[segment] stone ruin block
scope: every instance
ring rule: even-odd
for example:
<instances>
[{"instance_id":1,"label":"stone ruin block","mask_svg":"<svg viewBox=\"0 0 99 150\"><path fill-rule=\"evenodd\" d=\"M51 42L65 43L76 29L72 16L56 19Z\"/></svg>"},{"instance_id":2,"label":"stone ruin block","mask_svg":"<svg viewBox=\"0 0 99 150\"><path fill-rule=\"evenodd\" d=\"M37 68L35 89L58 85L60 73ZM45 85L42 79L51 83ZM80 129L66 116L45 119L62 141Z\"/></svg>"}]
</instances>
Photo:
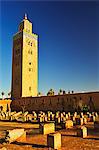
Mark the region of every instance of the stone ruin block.
<instances>
[{"instance_id":1,"label":"stone ruin block","mask_svg":"<svg viewBox=\"0 0 99 150\"><path fill-rule=\"evenodd\" d=\"M88 118L88 115L84 115L84 118Z\"/></svg>"},{"instance_id":2,"label":"stone ruin block","mask_svg":"<svg viewBox=\"0 0 99 150\"><path fill-rule=\"evenodd\" d=\"M39 127L41 135L42 134L47 134L55 132L55 124L53 123L41 123Z\"/></svg>"},{"instance_id":3,"label":"stone ruin block","mask_svg":"<svg viewBox=\"0 0 99 150\"><path fill-rule=\"evenodd\" d=\"M92 112L92 114L93 116L95 112Z\"/></svg>"},{"instance_id":4,"label":"stone ruin block","mask_svg":"<svg viewBox=\"0 0 99 150\"><path fill-rule=\"evenodd\" d=\"M26 111L23 115L24 117L28 115L28 111Z\"/></svg>"},{"instance_id":5,"label":"stone ruin block","mask_svg":"<svg viewBox=\"0 0 99 150\"><path fill-rule=\"evenodd\" d=\"M66 117L63 117L63 122L67 121L66 120Z\"/></svg>"},{"instance_id":6,"label":"stone ruin block","mask_svg":"<svg viewBox=\"0 0 99 150\"><path fill-rule=\"evenodd\" d=\"M5 120L6 118L6 116L5 112L1 112L0 115L0 120Z\"/></svg>"},{"instance_id":7,"label":"stone ruin block","mask_svg":"<svg viewBox=\"0 0 99 150\"><path fill-rule=\"evenodd\" d=\"M93 114L91 117L91 121L94 122L95 122L96 118Z\"/></svg>"},{"instance_id":8,"label":"stone ruin block","mask_svg":"<svg viewBox=\"0 0 99 150\"><path fill-rule=\"evenodd\" d=\"M57 150L61 148L61 134L59 133L51 133L53 134L48 134L47 137L47 146L53 149L56 149Z\"/></svg>"},{"instance_id":9,"label":"stone ruin block","mask_svg":"<svg viewBox=\"0 0 99 150\"><path fill-rule=\"evenodd\" d=\"M77 116L77 112L75 112L74 115L75 119Z\"/></svg>"},{"instance_id":10,"label":"stone ruin block","mask_svg":"<svg viewBox=\"0 0 99 150\"><path fill-rule=\"evenodd\" d=\"M75 121L75 116L73 116L72 120Z\"/></svg>"},{"instance_id":11,"label":"stone ruin block","mask_svg":"<svg viewBox=\"0 0 99 150\"><path fill-rule=\"evenodd\" d=\"M28 111L25 112L21 114L16 117L16 121L21 122L26 122L28 117L27 118L28 114L29 116Z\"/></svg>"},{"instance_id":12,"label":"stone ruin block","mask_svg":"<svg viewBox=\"0 0 99 150\"><path fill-rule=\"evenodd\" d=\"M87 119L87 122L90 122L91 120L91 118L89 116Z\"/></svg>"},{"instance_id":13,"label":"stone ruin block","mask_svg":"<svg viewBox=\"0 0 99 150\"><path fill-rule=\"evenodd\" d=\"M59 117L55 118L55 123L61 123L61 119L62 118Z\"/></svg>"},{"instance_id":14,"label":"stone ruin block","mask_svg":"<svg viewBox=\"0 0 99 150\"><path fill-rule=\"evenodd\" d=\"M80 115L77 115L76 118L80 118Z\"/></svg>"},{"instance_id":15,"label":"stone ruin block","mask_svg":"<svg viewBox=\"0 0 99 150\"><path fill-rule=\"evenodd\" d=\"M63 113L64 117L66 113L64 111Z\"/></svg>"},{"instance_id":16,"label":"stone ruin block","mask_svg":"<svg viewBox=\"0 0 99 150\"><path fill-rule=\"evenodd\" d=\"M62 122L61 125L63 129L68 129L73 127L73 121L71 120L67 120L66 122Z\"/></svg>"},{"instance_id":17,"label":"stone ruin block","mask_svg":"<svg viewBox=\"0 0 99 150\"><path fill-rule=\"evenodd\" d=\"M54 121L55 117L55 114L51 114L52 121Z\"/></svg>"},{"instance_id":18,"label":"stone ruin block","mask_svg":"<svg viewBox=\"0 0 99 150\"><path fill-rule=\"evenodd\" d=\"M15 110L14 112L10 112L10 114L8 115L12 116L17 113L16 112Z\"/></svg>"},{"instance_id":19,"label":"stone ruin block","mask_svg":"<svg viewBox=\"0 0 99 150\"><path fill-rule=\"evenodd\" d=\"M98 117L98 113L96 112L95 111L95 116Z\"/></svg>"},{"instance_id":20,"label":"stone ruin block","mask_svg":"<svg viewBox=\"0 0 99 150\"><path fill-rule=\"evenodd\" d=\"M66 125L67 130L68 128L72 128L73 126L73 121L71 120L67 120L65 125Z\"/></svg>"},{"instance_id":21,"label":"stone ruin block","mask_svg":"<svg viewBox=\"0 0 99 150\"><path fill-rule=\"evenodd\" d=\"M26 119L26 121L31 121L32 119L32 114L27 114Z\"/></svg>"},{"instance_id":22,"label":"stone ruin block","mask_svg":"<svg viewBox=\"0 0 99 150\"><path fill-rule=\"evenodd\" d=\"M99 121L99 117L97 117L96 116L95 121Z\"/></svg>"},{"instance_id":23,"label":"stone ruin block","mask_svg":"<svg viewBox=\"0 0 99 150\"><path fill-rule=\"evenodd\" d=\"M60 116L61 120L62 122L63 120L63 118L64 116L62 112Z\"/></svg>"},{"instance_id":24,"label":"stone ruin block","mask_svg":"<svg viewBox=\"0 0 99 150\"><path fill-rule=\"evenodd\" d=\"M48 120L47 115L45 115L44 118L44 122L47 122Z\"/></svg>"},{"instance_id":25,"label":"stone ruin block","mask_svg":"<svg viewBox=\"0 0 99 150\"><path fill-rule=\"evenodd\" d=\"M11 121L16 120L20 117L18 116L20 116L22 115L22 111L16 113L12 113L11 117L10 118Z\"/></svg>"},{"instance_id":26,"label":"stone ruin block","mask_svg":"<svg viewBox=\"0 0 99 150\"><path fill-rule=\"evenodd\" d=\"M69 118L68 114L66 114L66 120L70 119Z\"/></svg>"},{"instance_id":27,"label":"stone ruin block","mask_svg":"<svg viewBox=\"0 0 99 150\"><path fill-rule=\"evenodd\" d=\"M69 111L68 114L69 118L71 115Z\"/></svg>"},{"instance_id":28,"label":"stone ruin block","mask_svg":"<svg viewBox=\"0 0 99 150\"><path fill-rule=\"evenodd\" d=\"M1 149L0 147L0 150L7 150L7 148L6 147L2 147Z\"/></svg>"},{"instance_id":29,"label":"stone ruin block","mask_svg":"<svg viewBox=\"0 0 99 150\"><path fill-rule=\"evenodd\" d=\"M52 114L50 114L50 116L49 120L52 121Z\"/></svg>"},{"instance_id":30,"label":"stone ruin block","mask_svg":"<svg viewBox=\"0 0 99 150\"><path fill-rule=\"evenodd\" d=\"M18 112L12 115L15 117L16 117L22 114L22 111Z\"/></svg>"},{"instance_id":31,"label":"stone ruin block","mask_svg":"<svg viewBox=\"0 0 99 150\"><path fill-rule=\"evenodd\" d=\"M87 124L87 118L83 118L83 124Z\"/></svg>"},{"instance_id":32,"label":"stone ruin block","mask_svg":"<svg viewBox=\"0 0 99 150\"><path fill-rule=\"evenodd\" d=\"M94 127L95 129L99 129L99 117L96 117L96 119L94 123Z\"/></svg>"},{"instance_id":33,"label":"stone ruin block","mask_svg":"<svg viewBox=\"0 0 99 150\"><path fill-rule=\"evenodd\" d=\"M44 116L43 118L42 116L38 118L38 122L41 123L45 121Z\"/></svg>"},{"instance_id":34,"label":"stone ruin block","mask_svg":"<svg viewBox=\"0 0 99 150\"><path fill-rule=\"evenodd\" d=\"M94 127L95 129L99 129L99 122L95 121L94 123Z\"/></svg>"},{"instance_id":35,"label":"stone ruin block","mask_svg":"<svg viewBox=\"0 0 99 150\"><path fill-rule=\"evenodd\" d=\"M80 113L81 117L83 117L83 112Z\"/></svg>"},{"instance_id":36,"label":"stone ruin block","mask_svg":"<svg viewBox=\"0 0 99 150\"><path fill-rule=\"evenodd\" d=\"M18 142L22 142L26 141L26 131L24 131L24 132L16 141Z\"/></svg>"},{"instance_id":37,"label":"stone ruin block","mask_svg":"<svg viewBox=\"0 0 99 150\"><path fill-rule=\"evenodd\" d=\"M80 118L75 118L76 124L76 125L80 125Z\"/></svg>"},{"instance_id":38,"label":"stone ruin block","mask_svg":"<svg viewBox=\"0 0 99 150\"><path fill-rule=\"evenodd\" d=\"M57 111L55 117L56 115L56 118L60 117L60 113L61 112Z\"/></svg>"},{"instance_id":39,"label":"stone ruin block","mask_svg":"<svg viewBox=\"0 0 99 150\"><path fill-rule=\"evenodd\" d=\"M62 129L66 129L66 122L61 122L61 125Z\"/></svg>"},{"instance_id":40,"label":"stone ruin block","mask_svg":"<svg viewBox=\"0 0 99 150\"><path fill-rule=\"evenodd\" d=\"M41 122L45 122L45 116L46 116L44 112L40 111L40 113L38 115L38 122L41 123Z\"/></svg>"},{"instance_id":41,"label":"stone ruin block","mask_svg":"<svg viewBox=\"0 0 99 150\"><path fill-rule=\"evenodd\" d=\"M11 130L7 130L6 133L5 142L10 143L17 141L21 141L22 142L26 140L26 131L25 133L24 129L15 129Z\"/></svg>"},{"instance_id":42,"label":"stone ruin block","mask_svg":"<svg viewBox=\"0 0 99 150\"><path fill-rule=\"evenodd\" d=\"M34 111L32 111L33 116L37 118L37 113Z\"/></svg>"},{"instance_id":43,"label":"stone ruin block","mask_svg":"<svg viewBox=\"0 0 99 150\"><path fill-rule=\"evenodd\" d=\"M50 121L50 117L47 117L47 120Z\"/></svg>"},{"instance_id":44,"label":"stone ruin block","mask_svg":"<svg viewBox=\"0 0 99 150\"><path fill-rule=\"evenodd\" d=\"M85 114L84 112L81 112L81 118L84 118Z\"/></svg>"},{"instance_id":45,"label":"stone ruin block","mask_svg":"<svg viewBox=\"0 0 99 150\"><path fill-rule=\"evenodd\" d=\"M86 138L87 136L87 128L83 126L82 127L77 129L77 136L79 137Z\"/></svg>"},{"instance_id":46,"label":"stone ruin block","mask_svg":"<svg viewBox=\"0 0 99 150\"><path fill-rule=\"evenodd\" d=\"M92 114L90 112L88 115L88 118L91 118Z\"/></svg>"},{"instance_id":47,"label":"stone ruin block","mask_svg":"<svg viewBox=\"0 0 99 150\"><path fill-rule=\"evenodd\" d=\"M73 120L73 117L75 116L71 115L69 120Z\"/></svg>"},{"instance_id":48,"label":"stone ruin block","mask_svg":"<svg viewBox=\"0 0 99 150\"><path fill-rule=\"evenodd\" d=\"M62 117L61 115L61 119L62 121L67 120L69 119L68 114L67 115L64 111L62 114L64 115Z\"/></svg>"},{"instance_id":49,"label":"stone ruin block","mask_svg":"<svg viewBox=\"0 0 99 150\"><path fill-rule=\"evenodd\" d=\"M87 116L89 113L90 112L87 112Z\"/></svg>"},{"instance_id":50,"label":"stone ruin block","mask_svg":"<svg viewBox=\"0 0 99 150\"><path fill-rule=\"evenodd\" d=\"M52 113L51 111L47 111L47 115L49 118Z\"/></svg>"},{"instance_id":51,"label":"stone ruin block","mask_svg":"<svg viewBox=\"0 0 99 150\"><path fill-rule=\"evenodd\" d=\"M83 125L83 118L80 118L80 125Z\"/></svg>"},{"instance_id":52,"label":"stone ruin block","mask_svg":"<svg viewBox=\"0 0 99 150\"><path fill-rule=\"evenodd\" d=\"M76 122L76 125L83 125L83 118L75 118Z\"/></svg>"}]
</instances>

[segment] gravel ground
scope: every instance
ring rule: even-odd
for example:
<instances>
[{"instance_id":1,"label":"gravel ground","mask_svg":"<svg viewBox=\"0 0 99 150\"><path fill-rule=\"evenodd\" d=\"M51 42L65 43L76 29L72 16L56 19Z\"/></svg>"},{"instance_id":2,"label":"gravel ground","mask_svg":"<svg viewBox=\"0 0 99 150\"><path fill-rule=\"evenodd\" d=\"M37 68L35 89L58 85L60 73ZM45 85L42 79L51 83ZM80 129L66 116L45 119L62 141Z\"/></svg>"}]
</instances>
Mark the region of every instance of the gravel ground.
<instances>
[{"instance_id":1,"label":"gravel ground","mask_svg":"<svg viewBox=\"0 0 99 150\"><path fill-rule=\"evenodd\" d=\"M0 122L0 150L33 150L52 150L52 149L47 147L47 135L45 135L39 134L39 125L37 124L24 123L6 122ZM88 137L84 139L76 136L77 132L76 127L74 129L62 130L62 129L55 132L60 132L62 136L62 146L60 150L99 150L99 130L94 130L93 125L93 123L91 123L87 125L88 129ZM24 128L26 130L27 134L26 141L24 141L21 143L16 142L9 144L2 144L2 139L5 135L5 130L11 129L15 129L13 128Z\"/></svg>"}]
</instances>

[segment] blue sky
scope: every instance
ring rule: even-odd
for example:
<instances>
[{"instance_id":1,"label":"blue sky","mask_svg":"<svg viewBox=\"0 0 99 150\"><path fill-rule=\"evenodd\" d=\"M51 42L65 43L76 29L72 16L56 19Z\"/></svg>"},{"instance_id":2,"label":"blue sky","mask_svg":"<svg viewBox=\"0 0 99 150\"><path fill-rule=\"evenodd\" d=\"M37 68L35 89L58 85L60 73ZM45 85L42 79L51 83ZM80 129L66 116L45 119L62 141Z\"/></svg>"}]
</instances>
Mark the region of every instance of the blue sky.
<instances>
[{"instance_id":1,"label":"blue sky","mask_svg":"<svg viewBox=\"0 0 99 150\"><path fill-rule=\"evenodd\" d=\"M12 39L13 35L18 31L18 25L22 20L25 12L26 14L27 12L29 20L33 23L33 32L39 34L39 91L46 94L49 89L52 88L55 90L56 94L60 88L67 91L70 90L79 91L95 91L99 90L99 2L75 2L69 1L71 2L63 1L64 2L58 1L47 2L21 1L22 2L17 1L13 2L7 1L2 1L1 4L0 21L1 19L0 28L0 37L1 41L0 46L0 92L4 91L6 95L10 91L11 87L12 53Z\"/></svg>"}]
</instances>

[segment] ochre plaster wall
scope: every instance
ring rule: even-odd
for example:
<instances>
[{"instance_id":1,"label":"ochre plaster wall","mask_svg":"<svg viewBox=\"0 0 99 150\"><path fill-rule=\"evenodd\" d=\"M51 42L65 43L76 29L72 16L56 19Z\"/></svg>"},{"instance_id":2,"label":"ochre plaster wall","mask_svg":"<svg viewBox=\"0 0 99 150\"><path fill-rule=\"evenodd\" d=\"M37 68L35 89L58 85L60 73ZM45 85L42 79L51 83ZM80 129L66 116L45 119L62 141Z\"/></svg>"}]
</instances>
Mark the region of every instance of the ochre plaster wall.
<instances>
[{"instance_id":1,"label":"ochre plaster wall","mask_svg":"<svg viewBox=\"0 0 99 150\"><path fill-rule=\"evenodd\" d=\"M4 100L0 100L0 108L2 106L4 112L12 110L10 108L10 103L11 105L12 100L8 99L9 100L6 99Z\"/></svg>"}]
</instances>

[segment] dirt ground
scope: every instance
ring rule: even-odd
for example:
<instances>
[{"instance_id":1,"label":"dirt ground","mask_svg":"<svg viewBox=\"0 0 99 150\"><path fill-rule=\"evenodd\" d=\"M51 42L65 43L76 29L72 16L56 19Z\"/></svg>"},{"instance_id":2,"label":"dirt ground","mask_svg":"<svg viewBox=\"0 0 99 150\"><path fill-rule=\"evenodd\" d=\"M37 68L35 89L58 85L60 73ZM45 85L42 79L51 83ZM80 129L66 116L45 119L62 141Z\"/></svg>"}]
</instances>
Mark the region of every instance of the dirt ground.
<instances>
[{"instance_id":1,"label":"dirt ground","mask_svg":"<svg viewBox=\"0 0 99 150\"><path fill-rule=\"evenodd\" d=\"M47 135L43 135L39 133L39 124L24 123L8 122L0 122L0 150L34 150L52 150L52 149L47 147ZM62 137L62 146L60 150L99 150L99 130L95 130L93 127L93 123L91 123L85 126L89 127L88 128L88 137L84 139L79 137L77 137L77 129L76 127L72 129L61 129L60 126L57 126L57 132L61 133ZM4 138L5 134L5 130L11 129L15 129L16 128L24 128L26 131L27 135L26 140L21 143L17 142L16 142L9 144L2 144L2 138Z\"/></svg>"}]
</instances>

